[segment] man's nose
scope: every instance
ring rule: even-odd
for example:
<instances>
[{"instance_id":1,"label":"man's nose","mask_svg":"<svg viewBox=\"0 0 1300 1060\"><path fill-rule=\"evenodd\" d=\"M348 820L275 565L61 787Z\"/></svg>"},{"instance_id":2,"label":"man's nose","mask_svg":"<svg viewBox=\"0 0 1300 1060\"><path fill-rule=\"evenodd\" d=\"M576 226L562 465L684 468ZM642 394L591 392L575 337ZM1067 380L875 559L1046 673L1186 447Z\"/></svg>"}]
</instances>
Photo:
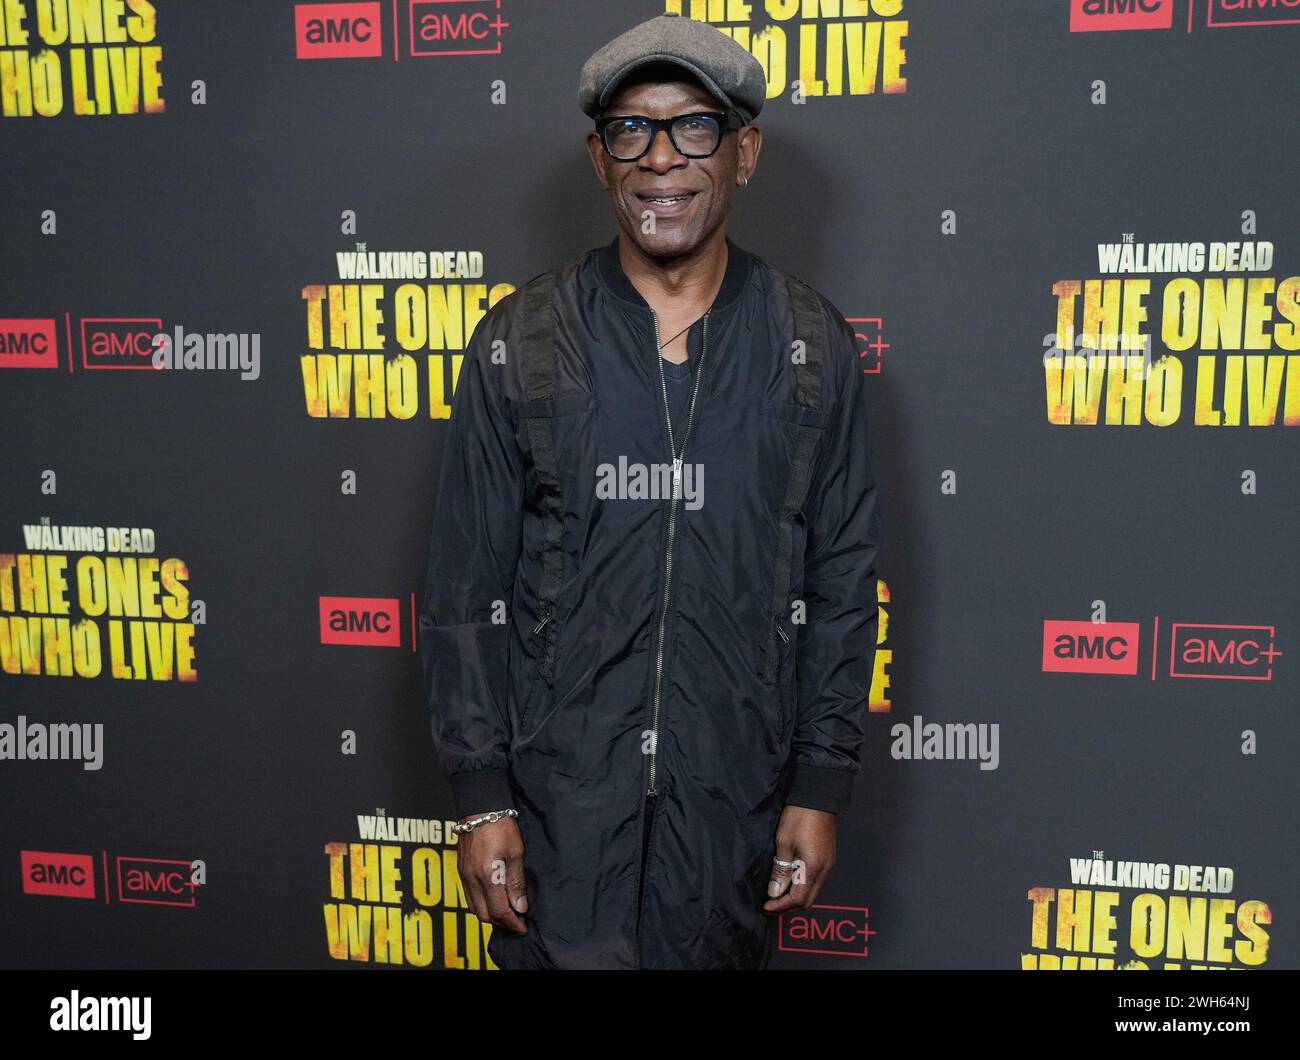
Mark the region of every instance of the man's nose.
<instances>
[{"instance_id":1,"label":"man's nose","mask_svg":"<svg viewBox=\"0 0 1300 1060\"><path fill-rule=\"evenodd\" d=\"M678 164L682 161L686 161L686 157L679 152L673 144L667 130L659 130L655 135L653 140L643 159L650 167L658 170Z\"/></svg>"}]
</instances>

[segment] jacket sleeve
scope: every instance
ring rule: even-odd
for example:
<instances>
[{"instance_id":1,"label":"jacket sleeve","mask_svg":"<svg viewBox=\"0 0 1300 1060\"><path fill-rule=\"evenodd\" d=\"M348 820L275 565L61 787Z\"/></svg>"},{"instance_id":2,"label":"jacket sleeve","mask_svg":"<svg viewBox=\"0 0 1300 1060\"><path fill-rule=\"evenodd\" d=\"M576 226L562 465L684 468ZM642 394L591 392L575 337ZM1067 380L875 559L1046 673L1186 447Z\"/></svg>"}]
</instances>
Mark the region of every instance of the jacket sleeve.
<instances>
[{"instance_id":1,"label":"jacket sleeve","mask_svg":"<svg viewBox=\"0 0 1300 1060\"><path fill-rule=\"evenodd\" d=\"M426 702L437 756L451 784L456 817L511 807L514 801L508 784L507 753L511 735L506 696L512 590L520 551L524 480L523 460L502 393L505 365L491 360L496 313L490 311L476 329L467 347L452 399L449 428L445 436L424 593L418 624Z\"/></svg>"},{"instance_id":2,"label":"jacket sleeve","mask_svg":"<svg viewBox=\"0 0 1300 1060\"><path fill-rule=\"evenodd\" d=\"M809 489L805 511L807 522L804 589L805 621L796 640L798 692L793 745L795 764L787 804L838 812L849 807L868 713L878 624L877 599L877 556L882 530L882 509L868 436L867 387L851 325L828 303L834 319L827 324L825 383L836 385L838 392Z\"/></svg>"}]
</instances>

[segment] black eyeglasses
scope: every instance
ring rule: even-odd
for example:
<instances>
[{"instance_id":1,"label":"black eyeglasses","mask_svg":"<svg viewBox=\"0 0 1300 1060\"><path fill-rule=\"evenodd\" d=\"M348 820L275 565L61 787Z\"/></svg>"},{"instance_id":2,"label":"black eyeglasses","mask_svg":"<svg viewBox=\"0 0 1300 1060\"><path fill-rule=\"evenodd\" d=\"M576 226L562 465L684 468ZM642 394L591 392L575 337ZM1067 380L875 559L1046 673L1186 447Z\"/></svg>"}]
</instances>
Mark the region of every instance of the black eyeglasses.
<instances>
[{"instance_id":1,"label":"black eyeglasses","mask_svg":"<svg viewBox=\"0 0 1300 1060\"><path fill-rule=\"evenodd\" d=\"M707 158L717 151L723 134L743 124L736 113L708 111L679 115L671 118L655 119L639 115L620 115L596 119L595 127L608 154L618 161L634 161L646 153L661 129L667 131L674 148L688 158Z\"/></svg>"}]
</instances>

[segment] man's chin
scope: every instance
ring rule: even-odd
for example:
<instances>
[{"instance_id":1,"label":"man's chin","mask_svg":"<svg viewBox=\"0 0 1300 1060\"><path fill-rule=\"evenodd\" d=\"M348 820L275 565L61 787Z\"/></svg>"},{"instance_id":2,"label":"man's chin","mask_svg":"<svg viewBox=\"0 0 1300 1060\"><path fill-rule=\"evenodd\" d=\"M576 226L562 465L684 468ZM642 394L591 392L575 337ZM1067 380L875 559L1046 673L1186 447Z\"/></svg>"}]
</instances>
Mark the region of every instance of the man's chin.
<instances>
[{"instance_id":1,"label":"man's chin","mask_svg":"<svg viewBox=\"0 0 1300 1060\"><path fill-rule=\"evenodd\" d=\"M632 238L641 251L649 257L667 259L690 254L699 248L701 241L699 233L692 228L681 227L674 225L670 226L661 222L654 233L645 233L638 227L634 228Z\"/></svg>"}]
</instances>

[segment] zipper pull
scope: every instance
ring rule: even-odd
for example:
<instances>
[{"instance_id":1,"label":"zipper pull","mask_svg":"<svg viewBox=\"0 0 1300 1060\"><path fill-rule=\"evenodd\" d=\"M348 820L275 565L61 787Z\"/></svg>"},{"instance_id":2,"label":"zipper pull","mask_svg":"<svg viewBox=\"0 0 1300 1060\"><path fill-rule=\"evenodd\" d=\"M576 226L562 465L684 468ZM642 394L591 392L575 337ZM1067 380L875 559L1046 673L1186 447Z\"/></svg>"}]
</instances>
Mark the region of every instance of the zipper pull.
<instances>
[{"instance_id":1,"label":"zipper pull","mask_svg":"<svg viewBox=\"0 0 1300 1060\"><path fill-rule=\"evenodd\" d=\"M781 637L782 641L788 644L789 642L789 638L778 619L776 627L777 633Z\"/></svg>"},{"instance_id":2,"label":"zipper pull","mask_svg":"<svg viewBox=\"0 0 1300 1060\"><path fill-rule=\"evenodd\" d=\"M680 495L682 472L682 457L675 457L673 461L673 496L675 500Z\"/></svg>"},{"instance_id":3,"label":"zipper pull","mask_svg":"<svg viewBox=\"0 0 1300 1060\"><path fill-rule=\"evenodd\" d=\"M540 623L535 626L532 631L533 635L537 635L545 626L550 620L551 616L549 610L544 612L544 616Z\"/></svg>"}]
</instances>

